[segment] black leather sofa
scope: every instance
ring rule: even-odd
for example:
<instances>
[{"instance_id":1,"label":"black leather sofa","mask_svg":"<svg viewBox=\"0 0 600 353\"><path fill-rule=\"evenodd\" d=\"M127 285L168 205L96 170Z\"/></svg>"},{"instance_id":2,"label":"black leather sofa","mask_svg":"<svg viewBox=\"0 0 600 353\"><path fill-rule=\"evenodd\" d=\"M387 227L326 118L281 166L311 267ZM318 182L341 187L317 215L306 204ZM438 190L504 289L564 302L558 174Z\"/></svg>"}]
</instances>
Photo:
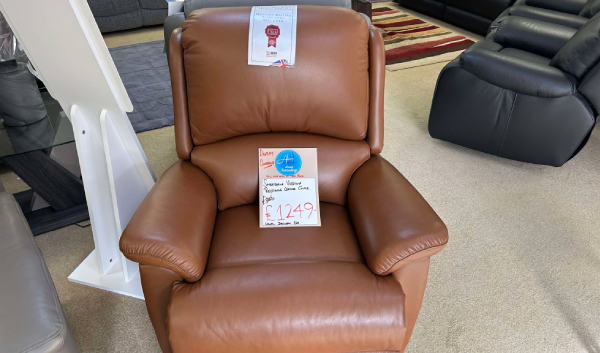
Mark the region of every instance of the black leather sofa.
<instances>
[{"instance_id":1,"label":"black leather sofa","mask_svg":"<svg viewBox=\"0 0 600 353\"><path fill-rule=\"evenodd\" d=\"M600 13L591 18L579 30L535 19L513 16L506 18L482 41L474 45L445 67L439 77L433 101L429 123L429 133L433 137L499 156L526 162L556 166L560 166L577 154L587 141L597 120L600 108L600 19Z\"/></svg>"},{"instance_id":2,"label":"black leather sofa","mask_svg":"<svg viewBox=\"0 0 600 353\"><path fill-rule=\"evenodd\" d=\"M516 0L395 0L402 6L466 29L479 34L485 35L493 21L508 8L514 4ZM550 1L560 1L558 0L547 0Z\"/></svg>"},{"instance_id":3,"label":"black leather sofa","mask_svg":"<svg viewBox=\"0 0 600 353\"><path fill-rule=\"evenodd\" d=\"M578 29L585 24L595 15L600 12L600 0L517 0L514 6L511 7L501 14L491 27L492 29L496 27L508 16L516 16L536 19Z\"/></svg>"}]
</instances>

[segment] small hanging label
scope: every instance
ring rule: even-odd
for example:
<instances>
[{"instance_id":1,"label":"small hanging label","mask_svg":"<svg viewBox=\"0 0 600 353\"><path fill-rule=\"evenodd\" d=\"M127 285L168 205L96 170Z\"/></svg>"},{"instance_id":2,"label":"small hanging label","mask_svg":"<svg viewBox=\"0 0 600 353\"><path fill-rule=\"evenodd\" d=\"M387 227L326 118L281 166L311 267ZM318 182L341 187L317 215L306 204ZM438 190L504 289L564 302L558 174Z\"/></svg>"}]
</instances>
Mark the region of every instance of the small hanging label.
<instances>
[{"instance_id":1,"label":"small hanging label","mask_svg":"<svg viewBox=\"0 0 600 353\"><path fill-rule=\"evenodd\" d=\"M296 43L297 5L291 6L253 6L250 21L248 55L248 65L269 66L287 68L293 68L295 65Z\"/></svg>"}]
</instances>

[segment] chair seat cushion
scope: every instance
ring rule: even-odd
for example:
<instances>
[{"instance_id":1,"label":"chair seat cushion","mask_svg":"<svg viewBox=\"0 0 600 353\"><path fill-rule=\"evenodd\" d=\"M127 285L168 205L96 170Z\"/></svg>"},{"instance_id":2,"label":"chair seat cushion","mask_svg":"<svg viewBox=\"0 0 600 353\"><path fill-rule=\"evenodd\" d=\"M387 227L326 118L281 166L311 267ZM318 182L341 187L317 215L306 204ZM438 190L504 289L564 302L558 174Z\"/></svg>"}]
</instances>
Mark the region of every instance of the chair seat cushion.
<instances>
[{"instance_id":1,"label":"chair seat cushion","mask_svg":"<svg viewBox=\"0 0 600 353\"><path fill-rule=\"evenodd\" d=\"M250 353L329 353L387 351L396 352L401 350L405 332L404 317L404 295L400 285L392 276L376 276L364 264L344 261L310 261L306 262L276 263L226 267L208 270L201 280L193 284L181 283L175 285L171 298L167 321L171 345L174 352L223 353L239 352Z\"/></svg>"},{"instance_id":2,"label":"chair seat cushion","mask_svg":"<svg viewBox=\"0 0 600 353\"><path fill-rule=\"evenodd\" d=\"M362 254L346 207L320 202L322 227L270 228L259 228L259 208L257 204L234 207L223 211L218 214L215 226L207 269L229 266L263 263L301 261L340 261L363 262Z\"/></svg>"}]
</instances>

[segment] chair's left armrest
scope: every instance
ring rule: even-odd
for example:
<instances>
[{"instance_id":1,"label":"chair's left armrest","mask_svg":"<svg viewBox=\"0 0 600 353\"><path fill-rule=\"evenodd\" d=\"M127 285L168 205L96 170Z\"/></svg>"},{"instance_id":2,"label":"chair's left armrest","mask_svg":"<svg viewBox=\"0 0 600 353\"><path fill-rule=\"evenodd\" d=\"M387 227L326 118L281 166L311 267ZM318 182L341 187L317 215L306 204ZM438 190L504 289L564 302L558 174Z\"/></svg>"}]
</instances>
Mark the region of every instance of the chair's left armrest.
<instances>
[{"instance_id":1,"label":"chair's left armrest","mask_svg":"<svg viewBox=\"0 0 600 353\"><path fill-rule=\"evenodd\" d=\"M375 274L384 275L390 274L406 264L431 256L442 250L448 240L448 232L446 226L414 187L388 162L378 155L374 155L356 171L350 181L348 192L348 206L362 251L368 266Z\"/></svg>"}]
</instances>

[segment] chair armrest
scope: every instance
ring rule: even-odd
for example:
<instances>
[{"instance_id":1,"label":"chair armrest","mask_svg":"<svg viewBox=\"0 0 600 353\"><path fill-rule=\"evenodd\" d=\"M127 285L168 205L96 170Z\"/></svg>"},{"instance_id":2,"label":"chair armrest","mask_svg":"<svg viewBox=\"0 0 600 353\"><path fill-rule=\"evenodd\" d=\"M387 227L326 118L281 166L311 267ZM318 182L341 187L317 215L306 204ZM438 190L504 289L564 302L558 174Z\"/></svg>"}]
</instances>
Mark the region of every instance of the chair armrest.
<instances>
[{"instance_id":1,"label":"chair armrest","mask_svg":"<svg viewBox=\"0 0 600 353\"><path fill-rule=\"evenodd\" d=\"M177 28L181 28L183 23L185 20L185 16L183 12L179 12L168 16L164 22L164 52L167 53L167 58L169 51L169 44L172 32Z\"/></svg>"},{"instance_id":2,"label":"chair armrest","mask_svg":"<svg viewBox=\"0 0 600 353\"><path fill-rule=\"evenodd\" d=\"M525 0L524 3L529 6L537 7L552 10L570 14L579 14L587 2L587 0Z\"/></svg>"},{"instance_id":3,"label":"chair armrest","mask_svg":"<svg viewBox=\"0 0 600 353\"><path fill-rule=\"evenodd\" d=\"M534 53L549 58L554 57L576 33L576 29L535 19L516 16L510 16L502 20L497 30L492 32L487 39L492 39L497 43L505 47L518 49Z\"/></svg>"},{"instance_id":4,"label":"chair armrest","mask_svg":"<svg viewBox=\"0 0 600 353\"><path fill-rule=\"evenodd\" d=\"M167 170L154 186L135 213L122 235L120 242L120 248L126 258L144 265L166 268L176 273L189 282L197 282L202 276L205 269L217 211L217 197L213 182L205 172L188 161L179 161Z\"/></svg>"},{"instance_id":5,"label":"chair armrest","mask_svg":"<svg viewBox=\"0 0 600 353\"><path fill-rule=\"evenodd\" d=\"M368 266L375 274L386 275L411 262L429 257L442 250L448 240L448 233L445 225L413 186L388 162L378 155L374 155L355 171L350 181L348 192L348 206L362 251Z\"/></svg>"},{"instance_id":6,"label":"chair armrest","mask_svg":"<svg viewBox=\"0 0 600 353\"><path fill-rule=\"evenodd\" d=\"M484 81L499 87L519 93L532 96L547 98L554 98L572 95L576 90L577 83L574 77L554 67L511 56L498 52L483 49L467 51L460 56L460 67Z\"/></svg>"}]
</instances>

